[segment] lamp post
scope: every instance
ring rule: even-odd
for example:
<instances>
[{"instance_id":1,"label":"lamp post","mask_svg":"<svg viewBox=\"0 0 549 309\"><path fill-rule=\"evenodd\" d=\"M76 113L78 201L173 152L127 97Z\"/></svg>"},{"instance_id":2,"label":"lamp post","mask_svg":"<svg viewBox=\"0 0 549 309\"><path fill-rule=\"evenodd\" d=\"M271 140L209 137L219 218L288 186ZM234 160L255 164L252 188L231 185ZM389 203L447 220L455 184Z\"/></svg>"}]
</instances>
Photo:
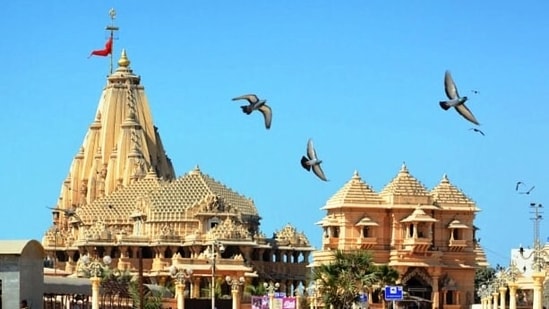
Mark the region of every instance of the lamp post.
<instances>
[{"instance_id":1,"label":"lamp post","mask_svg":"<svg viewBox=\"0 0 549 309\"><path fill-rule=\"evenodd\" d=\"M506 280L508 288L509 288L509 309L516 309L516 294L517 288L518 286L516 282L520 273L520 271L513 260L511 263L509 267L502 272L502 277Z\"/></svg>"},{"instance_id":2,"label":"lamp post","mask_svg":"<svg viewBox=\"0 0 549 309\"><path fill-rule=\"evenodd\" d=\"M99 294L101 277L102 277L105 271L105 268L108 268L112 261L111 257L107 255L103 257L102 261L98 260L97 258L91 259L87 253L86 255L82 256L82 267L89 273L92 284L92 309L99 309Z\"/></svg>"},{"instance_id":3,"label":"lamp post","mask_svg":"<svg viewBox=\"0 0 549 309\"><path fill-rule=\"evenodd\" d=\"M172 265L169 270L170 274L172 278L176 279L176 283L177 305L177 309L184 309L184 299L185 281L192 276L192 269L178 269L176 265Z\"/></svg>"},{"instance_id":4,"label":"lamp post","mask_svg":"<svg viewBox=\"0 0 549 309\"><path fill-rule=\"evenodd\" d=\"M212 264L211 279L211 309L215 309L215 283L216 263L216 259L219 252L219 255L223 253L225 249L222 243L216 240L214 240L209 246L205 255L210 259Z\"/></svg>"},{"instance_id":5,"label":"lamp post","mask_svg":"<svg viewBox=\"0 0 549 309\"><path fill-rule=\"evenodd\" d=\"M314 281L307 288L307 293L310 297L311 299L310 304L310 308L312 309L316 309L316 302L317 286Z\"/></svg>"},{"instance_id":6,"label":"lamp post","mask_svg":"<svg viewBox=\"0 0 549 309\"><path fill-rule=\"evenodd\" d=\"M268 282L270 283L264 282L264 286L267 292L268 292L269 302L269 309L271 309L273 308L274 296L274 292L279 288L280 284L277 282L278 283Z\"/></svg>"},{"instance_id":7,"label":"lamp post","mask_svg":"<svg viewBox=\"0 0 549 309\"><path fill-rule=\"evenodd\" d=\"M245 280L245 278L241 276L241 277L237 279L230 276L226 276L226 280L227 284L231 286L232 302L232 309L238 309L240 306L239 291L239 287L244 284Z\"/></svg>"},{"instance_id":8,"label":"lamp post","mask_svg":"<svg viewBox=\"0 0 549 309\"><path fill-rule=\"evenodd\" d=\"M544 251L539 238L539 223L542 219L540 208L542 208L542 204L536 203L530 203L531 212L534 216L530 219L534 221L534 244L533 249L529 254L525 256L524 249L521 244L519 251L521 258L528 260L532 258L532 268L535 272L532 274L533 286L533 309L542 309L543 282L545 278L545 268L546 264L545 257L548 254Z\"/></svg>"}]
</instances>

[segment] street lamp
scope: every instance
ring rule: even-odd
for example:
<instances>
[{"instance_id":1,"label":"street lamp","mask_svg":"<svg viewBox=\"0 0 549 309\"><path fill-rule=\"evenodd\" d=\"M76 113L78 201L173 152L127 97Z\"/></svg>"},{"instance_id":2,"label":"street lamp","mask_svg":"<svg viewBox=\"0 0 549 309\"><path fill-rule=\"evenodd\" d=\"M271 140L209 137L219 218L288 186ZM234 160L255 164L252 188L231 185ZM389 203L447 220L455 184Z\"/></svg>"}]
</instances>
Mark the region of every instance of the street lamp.
<instances>
[{"instance_id":1,"label":"street lamp","mask_svg":"<svg viewBox=\"0 0 549 309\"><path fill-rule=\"evenodd\" d=\"M519 249L520 257L526 260L533 258L532 263L532 268L535 272L532 274L534 295L533 296L533 309L542 309L543 282L545 278L544 269L545 271L546 262L545 258L547 254L544 250L539 239L539 222L543 219L539 208L542 208L542 204L532 202L530 204L531 212L534 216L530 219L534 221L534 243L533 250L526 257L524 253L524 249L521 244Z\"/></svg>"},{"instance_id":2,"label":"street lamp","mask_svg":"<svg viewBox=\"0 0 549 309\"><path fill-rule=\"evenodd\" d=\"M103 257L101 261L96 258L92 260L89 255L90 254L85 254L87 255L82 256L82 268L89 273L90 277L102 277L106 269L110 265L112 261L111 257L107 255Z\"/></svg>"},{"instance_id":3,"label":"street lamp","mask_svg":"<svg viewBox=\"0 0 549 309\"><path fill-rule=\"evenodd\" d=\"M316 300L318 287L315 283L316 282L312 282L307 289L307 293L311 299L310 304L310 308L312 309L316 309L316 305L317 299Z\"/></svg>"},{"instance_id":4,"label":"street lamp","mask_svg":"<svg viewBox=\"0 0 549 309\"><path fill-rule=\"evenodd\" d=\"M233 278L229 275L225 277L227 284L231 286L231 290L234 291L238 291L239 286L243 285L245 281L245 278L241 276L240 278Z\"/></svg>"},{"instance_id":5,"label":"street lamp","mask_svg":"<svg viewBox=\"0 0 549 309\"><path fill-rule=\"evenodd\" d=\"M192 269L178 269L176 265L172 265L169 270L170 274L172 278L176 279L177 302L177 309L184 309L184 299L185 281L192 276Z\"/></svg>"},{"instance_id":6,"label":"street lamp","mask_svg":"<svg viewBox=\"0 0 549 309\"><path fill-rule=\"evenodd\" d=\"M216 268L215 268L217 256L224 252L225 248L222 243L216 240L214 240L206 250L205 255L207 257L211 260L212 265L211 280L212 280L211 285L211 309L215 309L215 276Z\"/></svg>"},{"instance_id":7,"label":"street lamp","mask_svg":"<svg viewBox=\"0 0 549 309\"><path fill-rule=\"evenodd\" d=\"M269 301L269 308L273 308L273 305L274 293L279 287L280 285L277 281L276 283L270 282L269 283L265 282L263 283L264 287L268 293Z\"/></svg>"},{"instance_id":8,"label":"street lamp","mask_svg":"<svg viewBox=\"0 0 549 309\"><path fill-rule=\"evenodd\" d=\"M107 255L103 257L102 261L95 258L92 260L88 254L81 257L82 261L81 267L91 276L92 288L92 309L99 309L99 294L101 277L103 277L105 273L112 261L111 257Z\"/></svg>"},{"instance_id":9,"label":"street lamp","mask_svg":"<svg viewBox=\"0 0 549 309\"><path fill-rule=\"evenodd\" d=\"M225 279L227 283L227 284L231 286L232 302L232 307L233 309L237 309L240 307L239 300L239 294L238 296L239 291L239 287L243 285L245 281L245 278L241 276L239 279L230 277L232 276L227 275Z\"/></svg>"}]
</instances>

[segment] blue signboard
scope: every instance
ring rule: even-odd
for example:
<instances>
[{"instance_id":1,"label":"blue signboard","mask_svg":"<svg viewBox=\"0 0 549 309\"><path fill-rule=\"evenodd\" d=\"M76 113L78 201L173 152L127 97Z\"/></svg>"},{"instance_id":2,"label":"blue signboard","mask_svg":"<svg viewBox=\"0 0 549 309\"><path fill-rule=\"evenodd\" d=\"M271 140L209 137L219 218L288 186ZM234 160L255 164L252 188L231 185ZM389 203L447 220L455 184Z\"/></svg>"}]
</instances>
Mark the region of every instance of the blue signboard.
<instances>
[{"instance_id":1,"label":"blue signboard","mask_svg":"<svg viewBox=\"0 0 549 309\"><path fill-rule=\"evenodd\" d=\"M398 301L403 300L403 287L401 286L386 286L385 289L385 300L390 301Z\"/></svg>"}]
</instances>

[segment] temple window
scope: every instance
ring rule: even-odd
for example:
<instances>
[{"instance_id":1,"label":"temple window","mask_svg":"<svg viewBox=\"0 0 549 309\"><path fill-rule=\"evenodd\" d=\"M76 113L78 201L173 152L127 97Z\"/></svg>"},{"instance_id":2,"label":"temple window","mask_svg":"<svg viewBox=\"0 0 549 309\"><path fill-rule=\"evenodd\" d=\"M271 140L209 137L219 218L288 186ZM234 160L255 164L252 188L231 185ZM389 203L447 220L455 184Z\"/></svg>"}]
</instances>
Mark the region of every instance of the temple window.
<instances>
[{"instance_id":1,"label":"temple window","mask_svg":"<svg viewBox=\"0 0 549 309\"><path fill-rule=\"evenodd\" d=\"M446 302L445 304L449 305L453 305L454 303L454 295L455 291L449 290L450 291L446 291Z\"/></svg>"},{"instance_id":2,"label":"temple window","mask_svg":"<svg viewBox=\"0 0 549 309\"><path fill-rule=\"evenodd\" d=\"M367 237L371 237L370 233L371 233L369 226L363 226L362 231L362 237L367 238Z\"/></svg>"},{"instance_id":3,"label":"temple window","mask_svg":"<svg viewBox=\"0 0 549 309\"><path fill-rule=\"evenodd\" d=\"M332 227L332 233L331 237L338 238L339 236L339 227Z\"/></svg>"},{"instance_id":4,"label":"temple window","mask_svg":"<svg viewBox=\"0 0 549 309\"><path fill-rule=\"evenodd\" d=\"M454 240L460 240L462 238L460 234L461 234L458 229L452 229L451 234L451 239Z\"/></svg>"}]
</instances>

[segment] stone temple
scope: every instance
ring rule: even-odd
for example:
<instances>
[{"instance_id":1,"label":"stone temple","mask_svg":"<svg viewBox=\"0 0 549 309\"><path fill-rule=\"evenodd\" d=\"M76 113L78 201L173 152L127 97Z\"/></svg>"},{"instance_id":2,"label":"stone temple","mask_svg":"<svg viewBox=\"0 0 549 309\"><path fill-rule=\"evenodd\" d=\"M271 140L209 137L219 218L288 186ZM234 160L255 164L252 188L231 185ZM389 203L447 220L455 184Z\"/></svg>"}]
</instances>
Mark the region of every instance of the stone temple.
<instances>
[{"instance_id":1,"label":"stone temple","mask_svg":"<svg viewBox=\"0 0 549 309\"><path fill-rule=\"evenodd\" d=\"M77 275L79 259L85 255L98 259L109 255L112 259L110 267L137 273L141 261L143 276L150 282L164 283L169 276L169 266L176 265L180 268L193 270L191 284L186 286L192 297L207 297L212 276L210 248L214 248L214 243L222 243L225 250L215 258L216 279L225 290L231 291L224 281L227 275L238 278L244 276L250 284L272 281L280 282L280 291L288 291L305 281L310 254L314 249L305 235L289 224L267 237L260 229L260 216L253 200L240 194L201 171L198 166L177 178L172 162L166 154L158 129L155 125L141 78L132 71L125 49L123 50L116 70L110 75L100 97L99 105L82 143L73 160L66 178L61 185L61 191L53 213L53 223L46 231L42 242L47 255L51 257L57 274Z\"/></svg>"}]
</instances>

